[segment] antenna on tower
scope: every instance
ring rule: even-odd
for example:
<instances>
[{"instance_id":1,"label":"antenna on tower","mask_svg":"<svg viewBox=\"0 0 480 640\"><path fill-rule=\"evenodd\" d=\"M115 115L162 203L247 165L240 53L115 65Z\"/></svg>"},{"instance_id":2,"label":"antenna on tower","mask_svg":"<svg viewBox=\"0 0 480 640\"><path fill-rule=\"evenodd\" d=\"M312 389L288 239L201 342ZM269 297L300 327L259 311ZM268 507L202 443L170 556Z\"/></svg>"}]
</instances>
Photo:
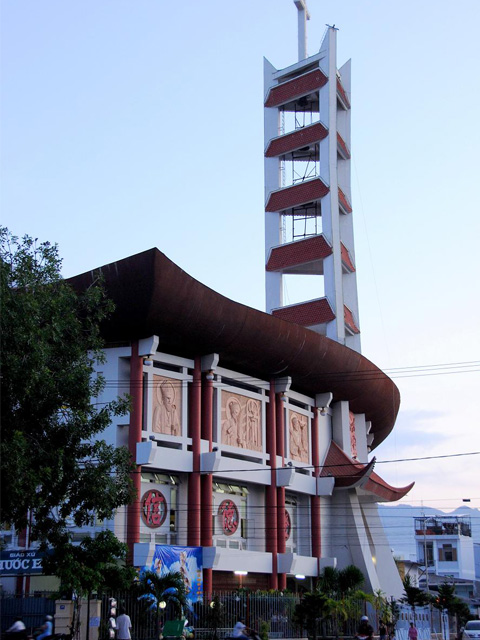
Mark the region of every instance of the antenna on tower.
<instances>
[{"instance_id":1,"label":"antenna on tower","mask_svg":"<svg viewBox=\"0 0 480 640\"><path fill-rule=\"evenodd\" d=\"M299 62L307 57L307 20L310 20L310 15L307 7L306 0L293 0L298 12L298 56Z\"/></svg>"}]
</instances>

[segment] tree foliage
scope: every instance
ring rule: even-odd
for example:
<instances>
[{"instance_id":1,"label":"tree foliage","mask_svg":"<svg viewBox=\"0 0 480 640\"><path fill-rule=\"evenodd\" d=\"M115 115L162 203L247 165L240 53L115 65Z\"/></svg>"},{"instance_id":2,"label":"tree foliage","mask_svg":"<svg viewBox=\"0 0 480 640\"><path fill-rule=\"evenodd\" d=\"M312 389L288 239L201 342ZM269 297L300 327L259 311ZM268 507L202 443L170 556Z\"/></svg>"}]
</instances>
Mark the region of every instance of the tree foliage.
<instances>
[{"instance_id":1,"label":"tree foliage","mask_svg":"<svg viewBox=\"0 0 480 640\"><path fill-rule=\"evenodd\" d=\"M127 552L127 546L118 540L110 530L106 530L99 533L95 538L85 537L79 545L69 545L62 549L64 556L60 565L54 555L51 560L48 556L43 560L43 567L44 573L50 573L50 566L61 582L61 589L71 591L83 596L105 590L120 590L129 589L133 583L136 575L135 568L124 564Z\"/></svg>"},{"instance_id":2,"label":"tree foliage","mask_svg":"<svg viewBox=\"0 0 480 640\"><path fill-rule=\"evenodd\" d=\"M417 587L412 584L411 577L407 574L403 580L404 595L401 599L401 601L411 606L415 614L415 608L418 606L424 606L430 603L430 597L428 593Z\"/></svg>"},{"instance_id":3,"label":"tree foliage","mask_svg":"<svg viewBox=\"0 0 480 640\"><path fill-rule=\"evenodd\" d=\"M340 570L333 567L325 567L318 579L317 590L331 597L340 598L344 598L351 595L363 585L364 581L364 576L360 569L354 565L349 565Z\"/></svg>"},{"instance_id":4,"label":"tree foliage","mask_svg":"<svg viewBox=\"0 0 480 640\"><path fill-rule=\"evenodd\" d=\"M460 623L466 622L470 616L470 610L467 603L459 597L455 595L455 584L446 581L438 586L438 592L436 596L433 600L433 606L442 610L448 610L449 614L457 615Z\"/></svg>"},{"instance_id":5,"label":"tree foliage","mask_svg":"<svg viewBox=\"0 0 480 640\"><path fill-rule=\"evenodd\" d=\"M315 639L321 630L323 625L328 621L334 633L338 638L339 624L343 625L349 618L358 618L360 608L364 602L372 600L372 596L359 590L364 581L364 576L360 569L354 565L349 565L340 570L333 567L325 567L318 579L315 591L304 595L300 603L296 607L293 620L296 624L306 630L309 636Z\"/></svg>"},{"instance_id":6,"label":"tree foliage","mask_svg":"<svg viewBox=\"0 0 480 640\"><path fill-rule=\"evenodd\" d=\"M315 640L321 631L321 624L336 612L337 602L323 593L317 592L310 592L305 594L299 604L296 605L293 616L293 620L294 624L307 631L309 637Z\"/></svg>"},{"instance_id":7,"label":"tree foliage","mask_svg":"<svg viewBox=\"0 0 480 640\"><path fill-rule=\"evenodd\" d=\"M146 609L154 613L158 632L160 628L160 612L163 605L170 618L179 619L183 617L188 606L186 586L181 572L171 572L162 576L155 572L150 570L145 569L140 572L139 580L135 587L139 600L143 602Z\"/></svg>"},{"instance_id":8,"label":"tree foliage","mask_svg":"<svg viewBox=\"0 0 480 640\"><path fill-rule=\"evenodd\" d=\"M80 295L60 275L61 262L57 246L46 242L38 244L31 237L15 238L6 228L0 228L1 346L2 390L1 403L2 439L0 444L2 521L13 524L19 531L31 522L31 537L56 552L49 564L61 561L61 556L74 558L76 552L70 546L70 526L94 525L96 518L111 518L116 508L133 500L133 490L129 475L132 468L128 450L107 444L100 436L115 415L124 415L129 409L127 398L107 403L94 403L106 384L103 377L96 374L96 366L103 358L99 325L112 312L112 303L107 300L100 281ZM114 541L109 537L84 544L83 551L88 555L94 548Z\"/></svg>"}]
</instances>

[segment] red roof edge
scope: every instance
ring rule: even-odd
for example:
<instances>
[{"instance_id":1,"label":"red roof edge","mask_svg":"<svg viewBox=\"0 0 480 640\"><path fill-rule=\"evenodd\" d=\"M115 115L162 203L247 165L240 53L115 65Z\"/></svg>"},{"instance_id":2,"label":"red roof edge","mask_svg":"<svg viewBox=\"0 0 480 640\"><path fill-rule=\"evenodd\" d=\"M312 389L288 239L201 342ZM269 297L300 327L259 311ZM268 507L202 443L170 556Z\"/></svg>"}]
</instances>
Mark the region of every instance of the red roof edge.
<instances>
[{"instance_id":1,"label":"red roof edge","mask_svg":"<svg viewBox=\"0 0 480 640\"><path fill-rule=\"evenodd\" d=\"M352 206L346 196L342 189L338 188L338 193L340 209L341 209L343 213L347 214L352 213Z\"/></svg>"},{"instance_id":2,"label":"red roof edge","mask_svg":"<svg viewBox=\"0 0 480 640\"><path fill-rule=\"evenodd\" d=\"M350 106L350 101L344 88L338 77L337 79L337 94L340 98L346 109L350 109L351 105Z\"/></svg>"},{"instance_id":3,"label":"red roof edge","mask_svg":"<svg viewBox=\"0 0 480 640\"><path fill-rule=\"evenodd\" d=\"M355 265L354 265L349 252L348 250L342 242L341 245L341 256L342 262L345 266L350 272L355 272Z\"/></svg>"},{"instance_id":4,"label":"red roof edge","mask_svg":"<svg viewBox=\"0 0 480 640\"><path fill-rule=\"evenodd\" d=\"M352 333L356 334L360 333L360 330L357 325L354 319L352 311L345 305L344 306L344 320L345 324L347 327Z\"/></svg>"},{"instance_id":5,"label":"red roof edge","mask_svg":"<svg viewBox=\"0 0 480 640\"><path fill-rule=\"evenodd\" d=\"M266 271L276 271L284 268L308 263L317 260L322 260L332 253L332 248L323 235L323 234L273 247L270 254L266 267Z\"/></svg>"},{"instance_id":6,"label":"red roof edge","mask_svg":"<svg viewBox=\"0 0 480 640\"><path fill-rule=\"evenodd\" d=\"M405 487L397 488L390 485L377 474L373 470L376 461L374 457L369 463L365 465L354 460L347 455L336 443L332 441L323 465L320 475L322 477L334 476L335 480L335 488L350 488L359 487L375 495L383 501L394 502L404 497L411 489L414 485L414 482Z\"/></svg>"}]
</instances>

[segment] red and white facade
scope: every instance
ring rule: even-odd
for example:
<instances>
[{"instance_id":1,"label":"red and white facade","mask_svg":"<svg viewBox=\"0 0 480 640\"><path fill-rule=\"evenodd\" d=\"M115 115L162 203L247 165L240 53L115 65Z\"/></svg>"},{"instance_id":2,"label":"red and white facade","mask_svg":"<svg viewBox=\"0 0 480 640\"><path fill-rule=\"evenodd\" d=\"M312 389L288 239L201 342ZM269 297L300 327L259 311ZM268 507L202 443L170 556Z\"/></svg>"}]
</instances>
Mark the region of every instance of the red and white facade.
<instances>
[{"instance_id":1,"label":"red and white facade","mask_svg":"<svg viewBox=\"0 0 480 640\"><path fill-rule=\"evenodd\" d=\"M266 310L277 317L306 326L356 350L360 350L360 337L353 234L350 176L350 142L351 104L350 60L338 70L336 55L336 29L329 26L318 54L306 58L305 27L306 9L303 0L296 1L299 12L299 62L279 71L265 59L264 63L265 201ZM309 277L308 300L287 304L284 293L288 277L293 275Z\"/></svg>"},{"instance_id":2,"label":"red and white facade","mask_svg":"<svg viewBox=\"0 0 480 640\"><path fill-rule=\"evenodd\" d=\"M101 267L108 297L115 303L115 314L102 327L106 359L99 369L108 383L99 402L107 402L128 392L132 399L130 416L116 418L103 435L108 444L128 447L136 467L132 477L139 497L134 504L117 512L113 520L74 533L80 537L108 527L130 547L130 561L136 566L151 565L156 545L203 547L203 584L205 592L239 587L235 571L244 571L243 586L258 589L285 589L299 574L314 580L326 566L358 565L366 577L366 588L399 598L403 590L375 503L401 499L411 487L393 488L377 475L369 455L392 431L399 406L399 392L391 379L360 353L350 186L350 63L336 71L336 30L329 27L319 53L304 60L304 46L299 46L301 61L279 72L265 63L265 129L267 314L232 301L193 279L156 248ZM314 285L323 278L325 291L314 292L312 299L289 307L283 304L282 279L295 274L310 276ZM79 291L90 286L97 273L92 271L70 279ZM300 32L305 21L304 0L296 0L299 10ZM290 184L281 177L288 172L293 176ZM38 577L31 589L42 589Z\"/></svg>"}]
</instances>

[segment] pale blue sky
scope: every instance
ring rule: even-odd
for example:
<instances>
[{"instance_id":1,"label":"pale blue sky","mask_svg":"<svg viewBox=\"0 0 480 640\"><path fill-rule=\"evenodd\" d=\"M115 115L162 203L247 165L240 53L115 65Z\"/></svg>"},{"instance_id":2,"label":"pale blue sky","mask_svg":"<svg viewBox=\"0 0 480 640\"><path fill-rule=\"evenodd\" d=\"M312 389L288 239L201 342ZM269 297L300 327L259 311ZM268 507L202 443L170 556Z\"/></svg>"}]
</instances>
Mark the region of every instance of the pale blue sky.
<instances>
[{"instance_id":1,"label":"pale blue sky","mask_svg":"<svg viewBox=\"0 0 480 640\"><path fill-rule=\"evenodd\" d=\"M241 2L141 0L2 0L1 32L1 220L14 232L59 242L66 277L156 246L196 279L229 297L257 308L264 309L263 150L263 55L278 69L293 63L297 57L296 10L291 0L245 0ZM479 227L477 173L480 38L478 34L480 7L478 0L404 0L396 3L383 0L310 0L309 54L317 52L327 23L338 26L338 64L352 57L352 105L353 199L363 353L385 369L480 360L478 262ZM402 407L395 433L376 451L379 460L480 451L479 400L479 366L475 372L396 379L402 395ZM472 497L472 506L480 506L479 456L438 461L378 465L377 470L393 484L418 480L409 502L422 500L440 508L455 508L463 497Z\"/></svg>"}]
</instances>

